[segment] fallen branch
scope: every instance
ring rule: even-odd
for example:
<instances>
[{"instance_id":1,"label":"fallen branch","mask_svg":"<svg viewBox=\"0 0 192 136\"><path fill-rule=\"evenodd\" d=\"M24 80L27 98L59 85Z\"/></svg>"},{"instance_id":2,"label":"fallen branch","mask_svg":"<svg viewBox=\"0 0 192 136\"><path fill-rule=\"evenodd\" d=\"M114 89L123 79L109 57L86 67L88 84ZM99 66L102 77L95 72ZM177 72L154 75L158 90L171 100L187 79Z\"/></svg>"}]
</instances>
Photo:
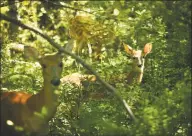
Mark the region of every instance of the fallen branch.
<instances>
[{"instance_id":1,"label":"fallen branch","mask_svg":"<svg viewBox=\"0 0 192 136\"><path fill-rule=\"evenodd\" d=\"M35 29L28 26L24 24L19 21L6 16L2 14L0 14L0 20L2 20L2 19L10 22L23 28L23 29L27 29L34 32L42 37L47 40L50 44L56 48L61 52L66 54L77 60L78 63L79 61L79 63L93 74L96 76L96 79L110 91L115 94L115 95L120 101L124 106L127 112L134 121L135 119L135 117L129 106L124 99L121 98L120 92L116 91L116 89L114 87L107 83L103 80L100 77L94 70L79 57L72 53L65 50L63 47L56 43L48 36Z\"/></svg>"}]
</instances>

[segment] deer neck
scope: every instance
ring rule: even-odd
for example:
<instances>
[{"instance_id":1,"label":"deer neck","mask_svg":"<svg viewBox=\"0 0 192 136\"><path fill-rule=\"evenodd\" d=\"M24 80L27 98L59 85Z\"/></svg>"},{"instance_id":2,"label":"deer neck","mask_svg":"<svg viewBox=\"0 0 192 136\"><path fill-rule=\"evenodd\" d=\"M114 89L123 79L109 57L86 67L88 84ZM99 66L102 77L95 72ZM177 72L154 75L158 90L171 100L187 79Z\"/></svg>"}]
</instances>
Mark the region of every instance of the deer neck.
<instances>
[{"instance_id":1,"label":"deer neck","mask_svg":"<svg viewBox=\"0 0 192 136\"><path fill-rule=\"evenodd\" d=\"M55 89L56 91L57 87L53 87L50 83L51 82L44 81L44 85L42 90L38 93L34 95L32 95L29 99L27 103L27 107L28 105L29 109L33 111L33 113L36 112L41 114L45 114L42 112L46 112L44 117L46 121L47 120L50 120L55 113L58 105L58 101L57 99L58 97L56 93L55 94Z\"/></svg>"},{"instance_id":2,"label":"deer neck","mask_svg":"<svg viewBox=\"0 0 192 136\"><path fill-rule=\"evenodd\" d=\"M48 106L57 104L58 102L58 94L57 96L56 91L58 87L56 87L51 84L50 85L50 81L46 82L47 81L44 81L44 85L42 91L41 92L44 98L44 105Z\"/></svg>"},{"instance_id":3,"label":"deer neck","mask_svg":"<svg viewBox=\"0 0 192 136\"><path fill-rule=\"evenodd\" d=\"M134 66L131 71L129 73L127 77L127 82L128 84L139 83L137 84L141 83L143 76L143 67L140 71L136 71Z\"/></svg>"}]
</instances>

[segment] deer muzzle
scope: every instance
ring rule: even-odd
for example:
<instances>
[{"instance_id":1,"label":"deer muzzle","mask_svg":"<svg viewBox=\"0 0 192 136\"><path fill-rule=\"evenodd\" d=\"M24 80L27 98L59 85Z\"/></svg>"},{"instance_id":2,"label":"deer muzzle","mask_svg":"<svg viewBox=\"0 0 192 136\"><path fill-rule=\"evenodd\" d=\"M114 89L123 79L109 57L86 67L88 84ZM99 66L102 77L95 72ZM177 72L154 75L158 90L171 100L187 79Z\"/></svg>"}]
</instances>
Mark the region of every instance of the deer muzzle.
<instances>
[{"instance_id":1,"label":"deer muzzle","mask_svg":"<svg viewBox=\"0 0 192 136\"><path fill-rule=\"evenodd\" d=\"M55 86L59 86L60 84L60 79L52 79L51 82L51 84Z\"/></svg>"},{"instance_id":2,"label":"deer muzzle","mask_svg":"<svg viewBox=\"0 0 192 136\"><path fill-rule=\"evenodd\" d=\"M138 67L141 68L142 66L142 64L138 64Z\"/></svg>"}]
</instances>

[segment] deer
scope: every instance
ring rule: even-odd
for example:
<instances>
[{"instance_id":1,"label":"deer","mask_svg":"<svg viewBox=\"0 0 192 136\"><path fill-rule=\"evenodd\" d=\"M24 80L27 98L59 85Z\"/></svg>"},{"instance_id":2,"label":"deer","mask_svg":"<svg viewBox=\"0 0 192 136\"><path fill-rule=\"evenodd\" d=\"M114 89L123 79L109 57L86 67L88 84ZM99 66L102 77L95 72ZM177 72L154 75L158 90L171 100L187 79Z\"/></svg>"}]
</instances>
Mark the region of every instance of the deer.
<instances>
[{"instance_id":1,"label":"deer","mask_svg":"<svg viewBox=\"0 0 192 136\"><path fill-rule=\"evenodd\" d=\"M48 123L54 116L56 112L58 105L59 105L58 98L57 88L59 87L63 66L62 59L63 57L61 53L59 52L53 54L41 55L36 48L28 46L24 46L24 54L25 58L34 60L40 63L42 68L43 82L43 86L41 90L36 94L30 94L25 92L19 91L15 91L1 92L1 132L0 136L46 136L49 132L49 127Z\"/></svg>"},{"instance_id":2,"label":"deer","mask_svg":"<svg viewBox=\"0 0 192 136\"><path fill-rule=\"evenodd\" d=\"M130 46L124 43L123 44L124 48L127 54L131 56L132 58L132 68L130 72L128 73L127 77L127 81L128 85L133 85L134 83L139 84L142 82L143 75L144 71L145 57L151 52L152 48L152 44L150 43L145 44L144 49L143 47L143 51L141 50L136 50L134 49Z\"/></svg>"},{"instance_id":3,"label":"deer","mask_svg":"<svg viewBox=\"0 0 192 136\"><path fill-rule=\"evenodd\" d=\"M64 84L68 84L66 83L71 84L72 84L76 86L81 88L83 86L82 83L82 82L86 81L87 82L94 82L96 81L96 77L95 75L83 74L76 72L77 73L73 73L65 76L61 78L61 83Z\"/></svg>"}]
</instances>

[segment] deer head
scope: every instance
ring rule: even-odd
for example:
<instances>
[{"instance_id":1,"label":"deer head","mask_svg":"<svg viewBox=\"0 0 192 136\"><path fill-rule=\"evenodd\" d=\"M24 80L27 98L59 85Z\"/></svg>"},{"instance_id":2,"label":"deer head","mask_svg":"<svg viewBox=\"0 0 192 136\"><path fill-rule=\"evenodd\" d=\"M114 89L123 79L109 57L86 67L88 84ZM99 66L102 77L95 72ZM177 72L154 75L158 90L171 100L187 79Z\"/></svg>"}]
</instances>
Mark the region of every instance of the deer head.
<instances>
[{"instance_id":1,"label":"deer head","mask_svg":"<svg viewBox=\"0 0 192 136\"><path fill-rule=\"evenodd\" d=\"M132 57L132 69L128 76L128 83L132 83L135 78L136 78L136 79L139 84L142 80L144 69L145 57L151 52L152 48L152 44L150 43L148 43L145 45L143 50L136 50L132 48L132 47L128 45L123 43L125 51Z\"/></svg>"}]
</instances>

